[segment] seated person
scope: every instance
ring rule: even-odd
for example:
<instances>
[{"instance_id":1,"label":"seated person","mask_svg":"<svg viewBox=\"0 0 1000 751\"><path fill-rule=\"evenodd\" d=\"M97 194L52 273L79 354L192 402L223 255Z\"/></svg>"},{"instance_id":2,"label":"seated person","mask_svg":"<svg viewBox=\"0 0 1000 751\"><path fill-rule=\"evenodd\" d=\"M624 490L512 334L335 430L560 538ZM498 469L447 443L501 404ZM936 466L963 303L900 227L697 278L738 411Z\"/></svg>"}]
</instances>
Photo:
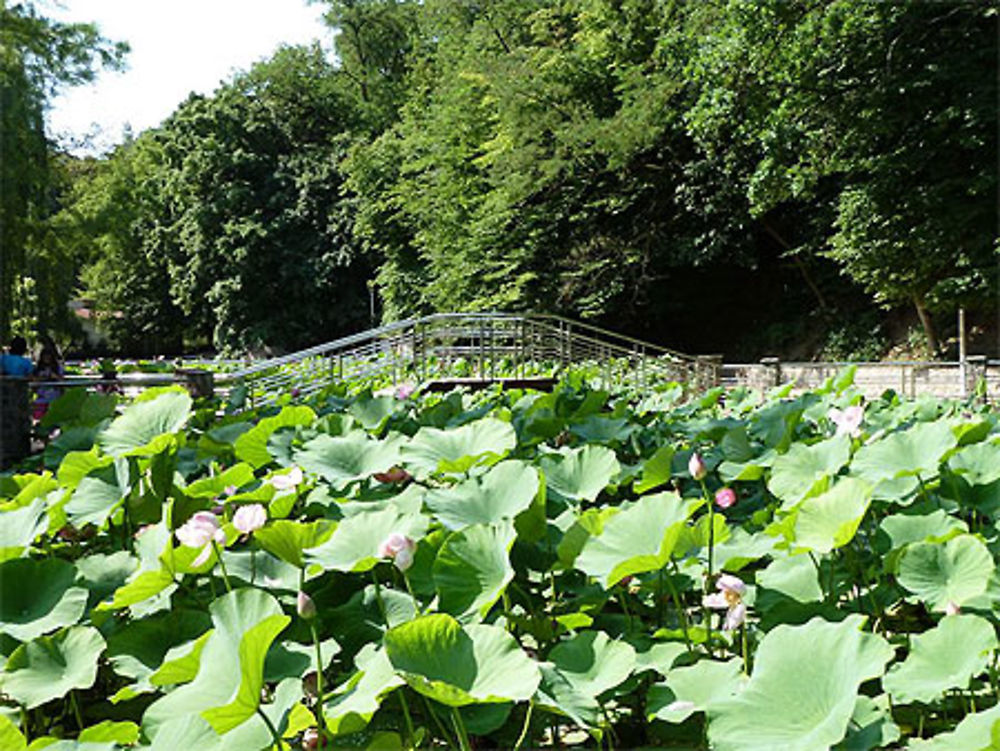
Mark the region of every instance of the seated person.
<instances>
[{"instance_id":1,"label":"seated person","mask_svg":"<svg viewBox=\"0 0 1000 751\"><path fill-rule=\"evenodd\" d=\"M33 362L26 356L27 348L27 342L22 336L15 336L10 343L7 354L0 354L0 375L19 377L25 378L31 376L33 372Z\"/></svg>"}]
</instances>

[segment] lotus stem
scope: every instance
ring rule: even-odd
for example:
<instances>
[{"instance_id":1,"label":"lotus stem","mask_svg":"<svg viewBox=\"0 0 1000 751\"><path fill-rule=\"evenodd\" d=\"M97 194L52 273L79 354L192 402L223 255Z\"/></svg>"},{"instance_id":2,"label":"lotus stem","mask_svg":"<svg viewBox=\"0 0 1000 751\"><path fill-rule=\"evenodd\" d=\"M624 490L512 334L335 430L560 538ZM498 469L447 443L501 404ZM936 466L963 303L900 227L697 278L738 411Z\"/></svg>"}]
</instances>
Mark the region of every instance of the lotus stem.
<instances>
[{"instance_id":1,"label":"lotus stem","mask_svg":"<svg viewBox=\"0 0 1000 751\"><path fill-rule=\"evenodd\" d=\"M462 751L472 751L471 744L463 721L460 715L457 707L452 707L452 718Z\"/></svg>"},{"instance_id":2,"label":"lotus stem","mask_svg":"<svg viewBox=\"0 0 1000 751\"><path fill-rule=\"evenodd\" d=\"M258 704L257 712L263 720L272 736L273 740L272 748L273 747L281 748L281 737L277 730L262 708Z\"/></svg>"},{"instance_id":3,"label":"lotus stem","mask_svg":"<svg viewBox=\"0 0 1000 751\"><path fill-rule=\"evenodd\" d=\"M411 716L405 694L404 688L401 688L398 694L407 730L407 741L406 746L410 749L414 748L414 740L415 734Z\"/></svg>"},{"instance_id":4,"label":"lotus stem","mask_svg":"<svg viewBox=\"0 0 1000 751\"><path fill-rule=\"evenodd\" d=\"M70 698L70 702L79 730L83 732L85 725L82 716L77 697L77 693L74 689L69 692Z\"/></svg>"},{"instance_id":5,"label":"lotus stem","mask_svg":"<svg viewBox=\"0 0 1000 751\"><path fill-rule=\"evenodd\" d=\"M313 638L315 648L317 683L316 682L317 700L317 725L321 736L323 736L325 731L325 719L323 713L322 701L323 693L323 665L321 653L321 645L319 635L316 626L316 618L309 619L310 630Z\"/></svg>"},{"instance_id":6,"label":"lotus stem","mask_svg":"<svg viewBox=\"0 0 1000 751\"><path fill-rule=\"evenodd\" d=\"M533 711L533 701L529 699L525 717L521 732L515 744L513 751L519 751L527 737L529 732L531 719Z\"/></svg>"},{"instance_id":7,"label":"lotus stem","mask_svg":"<svg viewBox=\"0 0 1000 751\"><path fill-rule=\"evenodd\" d=\"M217 557L222 574L225 586L229 594L233 591L230 583L227 570L224 563L221 550L217 542L214 539L210 542Z\"/></svg>"},{"instance_id":8,"label":"lotus stem","mask_svg":"<svg viewBox=\"0 0 1000 751\"><path fill-rule=\"evenodd\" d=\"M678 592L671 576L666 579L680 622L685 643L689 653L693 651L693 646L690 638L688 621L686 611L683 607ZM679 572L676 560L671 556L670 560L675 573L679 574Z\"/></svg>"}]
</instances>

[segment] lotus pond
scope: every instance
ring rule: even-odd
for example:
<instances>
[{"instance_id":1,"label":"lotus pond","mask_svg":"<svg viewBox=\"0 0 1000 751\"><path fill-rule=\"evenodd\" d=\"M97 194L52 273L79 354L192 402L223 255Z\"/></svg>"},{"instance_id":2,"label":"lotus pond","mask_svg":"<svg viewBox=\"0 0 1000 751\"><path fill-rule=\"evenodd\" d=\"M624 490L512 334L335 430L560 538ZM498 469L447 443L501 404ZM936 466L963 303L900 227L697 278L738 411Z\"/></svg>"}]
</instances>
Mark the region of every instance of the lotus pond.
<instances>
[{"instance_id":1,"label":"lotus pond","mask_svg":"<svg viewBox=\"0 0 1000 751\"><path fill-rule=\"evenodd\" d=\"M205 750L291 748L672 748L746 751L901 748L950 751L996 748L1000 738L997 662L1000 435L995 412L974 404L882 398L864 403L847 372L813 393L712 392L686 400L676 384L633 394L600 391L581 373L568 376L552 393L492 390L475 394L376 396L360 385L259 412L227 414L178 390L152 390L127 406L110 396L71 391L54 404L46 420L60 431L41 456L0 480L0 748Z\"/></svg>"}]
</instances>

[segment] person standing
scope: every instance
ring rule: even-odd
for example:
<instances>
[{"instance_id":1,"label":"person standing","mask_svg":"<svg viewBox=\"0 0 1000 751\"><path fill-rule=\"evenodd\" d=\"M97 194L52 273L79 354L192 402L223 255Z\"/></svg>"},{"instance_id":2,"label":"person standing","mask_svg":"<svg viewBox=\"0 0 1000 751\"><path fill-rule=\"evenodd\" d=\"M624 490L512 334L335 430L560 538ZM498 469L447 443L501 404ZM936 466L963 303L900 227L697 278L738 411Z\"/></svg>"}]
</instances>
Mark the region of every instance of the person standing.
<instances>
[{"instance_id":1,"label":"person standing","mask_svg":"<svg viewBox=\"0 0 1000 751\"><path fill-rule=\"evenodd\" d=\"M61 355L54 341L47 335L42 337L43 345L34 367L35 379L43 383L61 380L64 375L64 370ZM46 413L50 404L61 394L61 388L53 385L39 385L36 390L36 397L33 403L33 419L38 422Z\"/></svg>"},{"instance_id":2,"label":"person standing","mask_svg":"<svg viewBox=\"0 0 1000 751\"><path fill-rule=\"evenodd\" d=\"M0 375L24 378L30 377L34 369L32 361L26 356L27 348L27 341L22 336L14 336L11 341L6 354L0 354Z\"/></svg>"}]
</instances>

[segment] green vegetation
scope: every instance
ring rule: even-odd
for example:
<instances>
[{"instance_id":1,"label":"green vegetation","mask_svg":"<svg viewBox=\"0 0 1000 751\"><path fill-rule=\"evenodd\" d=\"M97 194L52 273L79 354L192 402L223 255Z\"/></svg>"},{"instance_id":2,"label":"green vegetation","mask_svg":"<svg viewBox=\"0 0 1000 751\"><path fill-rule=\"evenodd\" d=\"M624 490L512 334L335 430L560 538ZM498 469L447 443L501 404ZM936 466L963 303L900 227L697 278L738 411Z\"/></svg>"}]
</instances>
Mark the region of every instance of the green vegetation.
<instances>
[{"instance_id":1,"label":"green vegetation","mask_svg":"<svg viewBox=\"0 0 1000 751\"><path fill-rule=\"evenodd\" d=\"M686 350L748 356L788 343L791 328L820 332L808 351L830 350L871 352L843 329L845 320L879 318L878 306L910 309L932 352L939 350L936 320L963 303L980 322L992 311L996 287L997 13L996 3L713 0L705 2L578 0L425 0L323 0L335 36L336 65L312 48L284 49L204 97L192 97L162 124L103 157L77 166L44 213L52 242L27 243L27 259L60 249L59 273L81 280L118 345L149 352L207 343L224 350L290 349L368 325L370 293L378 297L378 314L388 320L431 311L496 309L550 311L594 320ZM72 288L31 275L53 311Z\"/></svg>"},{"instance_id":2,"label":"green vegetation","mask_svg":"<svg viewBox=\"0 0 1000 751\"><path fill-rule=\"evenodd\" d=\"M995 413L971 403L900 400L890 393L863 406L847 372L810 394L711 391L686 402L677 383L635 393L596 390L585 372L569 373L552 394L520 390L376 397L364 383L333 387L307 401L217 418L219 404L192 401L184 391L160 388L123 407L114 398L71 391L54 404L46 420L62 429L31 470L0 477L0 735L7 748L173 748L224 749L315 748L317 735L332 735L337 748L656 747L742 751L835 748L983 749L990 746L1000 719L996 513L1000 502L1000 430Z\"/></svg>"}]
</instances>

